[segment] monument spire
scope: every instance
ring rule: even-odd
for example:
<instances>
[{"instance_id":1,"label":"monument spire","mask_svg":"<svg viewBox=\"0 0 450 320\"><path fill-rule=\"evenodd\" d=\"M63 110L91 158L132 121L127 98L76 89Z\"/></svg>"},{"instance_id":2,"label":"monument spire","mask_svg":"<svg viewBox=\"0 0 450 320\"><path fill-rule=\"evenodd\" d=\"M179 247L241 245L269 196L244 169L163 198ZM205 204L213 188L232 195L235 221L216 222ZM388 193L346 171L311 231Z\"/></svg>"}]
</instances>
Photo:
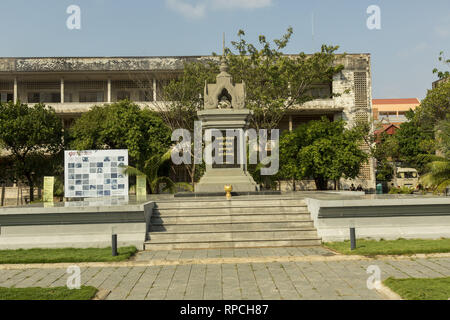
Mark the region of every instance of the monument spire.
<instances>
[{"instance_id":1,"label":"monument spire","mask_svg":"<svg viewBox=\"0 0 450 320\"><path fill-rule=\"evenodd\" d=\"M220 69L221 73L227 73L228 69L228 64L227 66L225 55L226 57L225 46L225 31L223 34L223 51L221 61Z\"/></svg>"},{"instance_id":2,"label":"monument spire","mask_svg":"<svg viewBox=\"0 0 450 320\"><path fill-rule=\"evenodd\" d=\"M223 55L221 56L225 57L225 32L223 32Z\"/></svg>"}]
</instances>

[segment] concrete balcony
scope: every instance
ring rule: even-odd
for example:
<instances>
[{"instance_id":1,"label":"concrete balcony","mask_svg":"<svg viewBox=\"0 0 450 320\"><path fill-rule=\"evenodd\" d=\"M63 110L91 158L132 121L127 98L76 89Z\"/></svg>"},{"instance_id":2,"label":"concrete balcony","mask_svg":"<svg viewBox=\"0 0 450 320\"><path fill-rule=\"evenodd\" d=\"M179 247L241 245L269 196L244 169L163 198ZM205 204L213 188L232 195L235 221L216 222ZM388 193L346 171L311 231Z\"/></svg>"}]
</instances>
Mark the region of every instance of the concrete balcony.
<instances>
[{"instance_id":1,"label":"concrete balcony","mask_svg":"<svg viewBox=\"0 0 450 320\"><path fill-rule=\"evenodd\" d=\"M105 102L67 102L65 103L43 103L46 105L50 106L55 109L56 113L61 114L78 114L83 113L89 111L92 107L97 106L102 106L116 102L109 102L111 103ZM132 102L138 105L142 108L149 108L156 111L160 111L166 106L166 102L159 101L157 102Z\"/></svg>"}]
</instances>

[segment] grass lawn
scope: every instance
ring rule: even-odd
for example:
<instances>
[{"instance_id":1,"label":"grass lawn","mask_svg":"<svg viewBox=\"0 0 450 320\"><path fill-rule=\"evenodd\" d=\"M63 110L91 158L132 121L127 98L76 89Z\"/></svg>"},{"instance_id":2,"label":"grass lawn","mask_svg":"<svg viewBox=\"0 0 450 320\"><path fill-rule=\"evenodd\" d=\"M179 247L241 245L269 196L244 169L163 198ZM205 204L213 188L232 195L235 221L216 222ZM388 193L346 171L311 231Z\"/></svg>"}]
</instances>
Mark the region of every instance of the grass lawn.
<instances>
[{"instance_id":1,"label":"grass lawn","mask_svg":"<svg viewBox=\"0 0 450 320\"><path fill-rule=\"evenodd\" d=\"M383 240L379 241L371 240L357 240L356 250L352 251L350 249L350 241L324 243L324 246L343 254L352 255L364 255L368 256L379 255L403 255L425 253L446 253L450 252L450 239L430 240L410 240L400 239L398 240Z\"/></svg>"},{"instance_id":2,"label":"grass lawn","mask_svg":"<svg viewBox=\"0 0 450 320\"><path fill-rule=\"evenodd\" d=\"M46 288L4 288L0 287L0 300L90 300L94 298L98 290L93 287L84 286L79 289L70 290L66 287Z\"/></svg>"},{"instance_id":3,"label":"grass lawn","mask_svg":"<svg viewBox=\"0 0 450 320\"><path fill-rule=\"evenodd\" d=\"M78 249L74 248L56 249L34 249L4 250L0 250L0 264L22 264L45 263L58 263L81 262L106 262L123 261L127 260L137 252L136 247L124 247L118 249L119 256L113 257L111 248L98 248Z\"/></svg>"},{"instance_id":4,"label":"grass lawn","mask_svg":"<svg viewBox=\"0 0 450 320\"><path fill-rule=\"evenodd\" d=\"M446 278L426 279L396 279L390 278L384 281L385 285L398 294L404 299L409 300L446 300L450 299L450 277Z\"/></svg>"}]
</instances>

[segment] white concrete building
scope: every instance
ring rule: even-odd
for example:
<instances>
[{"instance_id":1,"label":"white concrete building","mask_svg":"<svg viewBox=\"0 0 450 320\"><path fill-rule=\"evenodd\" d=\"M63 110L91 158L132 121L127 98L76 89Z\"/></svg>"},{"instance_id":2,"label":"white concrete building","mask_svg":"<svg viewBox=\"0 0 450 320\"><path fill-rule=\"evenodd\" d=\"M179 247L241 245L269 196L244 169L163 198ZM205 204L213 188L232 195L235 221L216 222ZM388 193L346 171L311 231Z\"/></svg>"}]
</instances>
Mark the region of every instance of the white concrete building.
<instances>
[{"instance_id":1,"label":"white concrete building","mask_svg":"<svg viewBox=\"0 0 450 320\"><path fill-rule=\"evenodd\" d=\"M115 102L127 98L140 104L155 108L157 103L161 103L161 91L166 83L181 73L184 63L194 61L205 61L217 58L209 56L193 57L75 57L53 58L0 58L0 98L2 102L12 100L30 104L42 102L53 107L64 121L66 126L70 126L74 119L95 105ZM299 124L325 116L331 119L343 118L351 126L358 121L372 122L372 91L370 54L349 54L338 57L336 62L345 66L344 70L335 76L332 82L318 85L310 89L316 99L296 108L287 114L280 123L280 130L291 130L296 128ZM375 188L375 179L372 161L362 168L360 179L351 183L360 184L365 188L370 189ZM341 95L336 97L336 93Z\"/></svg>"}]
</instances>

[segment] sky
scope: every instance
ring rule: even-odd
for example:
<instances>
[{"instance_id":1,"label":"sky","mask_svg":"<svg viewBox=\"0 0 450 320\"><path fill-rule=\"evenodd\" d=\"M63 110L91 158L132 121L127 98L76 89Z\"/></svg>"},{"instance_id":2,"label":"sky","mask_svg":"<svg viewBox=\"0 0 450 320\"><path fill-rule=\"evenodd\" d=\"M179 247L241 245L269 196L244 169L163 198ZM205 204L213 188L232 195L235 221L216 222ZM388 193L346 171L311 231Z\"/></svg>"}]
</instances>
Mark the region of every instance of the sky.
<instances>
[{"instance_id":1,"label":"sky","mask_svg":"<svg viewBox=\"0 0 450 320\"><path fill-rule=\"evenodd\" d=\"M438 61L439 52L443 51L450 57L450 0L315 0L124 0L0 0L0 34L2 41L0 47L0 57L109 56L175 56L206 55L222 51L222 33L226 34L227 47L236 37L240 29L245 30L247 41L257 43L259 35L264 35L271 40L280 38L290 26L295 30L285 53L317 52L323 44L340 46L339 52L356 53L370 53L372 57L373 98L424 98L436 76L431 72L435 67L446 69ZM73 19L75 11L67 10L74 5L80 8L79 20ZM380 14L378 19L373 20L375 11L367 11L373 5L378 6ZM369 29L367 20L374 24L380 28ZM73 28L80 21L80 28Z\"/></svg>"}]
</instances>

